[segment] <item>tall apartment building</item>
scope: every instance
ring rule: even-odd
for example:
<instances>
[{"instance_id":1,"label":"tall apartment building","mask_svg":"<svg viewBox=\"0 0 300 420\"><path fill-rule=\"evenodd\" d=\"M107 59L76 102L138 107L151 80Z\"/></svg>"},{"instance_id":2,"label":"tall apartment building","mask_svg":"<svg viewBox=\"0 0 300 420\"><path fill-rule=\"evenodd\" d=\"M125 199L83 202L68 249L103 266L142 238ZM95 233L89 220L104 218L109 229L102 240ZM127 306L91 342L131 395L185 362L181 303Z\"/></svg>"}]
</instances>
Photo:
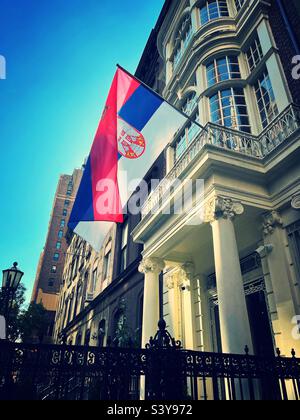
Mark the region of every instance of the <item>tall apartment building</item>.
<instances>
[{"instance_id":1,"label":"tall apartment building","mask_svg":"<svg viewBox=\"0 0 300 420\"><path fill-rule=\"evenodd\" d=\"M38 303L42 303L49 313L49 327L48 336L52 335L53 324L58 301L58 296L60 289L64 264L68 247L66 239L67 228L70 215L81 179L82 173L82 169L75 169L72 175L63 175L60 177L56 192L49 224L45 247L40 257L37 270L36 278L32 294L32 302Z\"/></svg>"}]
</instances>

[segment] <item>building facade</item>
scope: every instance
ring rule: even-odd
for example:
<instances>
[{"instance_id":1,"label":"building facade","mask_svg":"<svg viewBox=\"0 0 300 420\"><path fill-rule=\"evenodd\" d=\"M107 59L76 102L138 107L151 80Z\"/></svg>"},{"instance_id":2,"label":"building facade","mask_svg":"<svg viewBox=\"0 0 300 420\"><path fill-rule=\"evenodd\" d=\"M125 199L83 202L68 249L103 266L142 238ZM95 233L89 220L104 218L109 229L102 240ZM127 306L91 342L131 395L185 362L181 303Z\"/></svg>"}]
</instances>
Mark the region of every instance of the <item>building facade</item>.
<instances>
[{"instance_id":1,"label":"building facade","mask_svg":"<svg viewBox=\"0 0 300 420\"><path fill-rule=\"evenodd\" d=\"M133 242L132 233L137 226L141 219L140 215L133 215L127 214L123 225L113 225L107 236L99 253L90 248L88 244L76 235L71 236L64 269L54 332L54 342L59 343L63 341L71 345L105 346L109 343L115 346L123 346L134 345L140 348L142 332L143 302L144 275L138 270L141 261L142 245ZM162 154L145 178L150 183L151 179L162 179L165 174L165 156Z\"/></svg>"},{"instance_id":2,"label":"building facade","mask_svg":"<svg viewBox=\"0 0 300 420\"><path fill-rule=\"evenodd\" d=\"M86 245L75 236L69 249L70 257L66 263L55 332L55 341L66 340L71 344L106 345L109 340L117 345L128 345L128 339L143 347L156 332L158 320L163 316L172 335L190 350L243 353L246 345L253 354L264 355L273 354L277 346L287 357L293 347L300 353L299 332L297 328L300 312L300 203L300 112L298 105L299 82L292 78L292 59L297 53L299 30L295 17L299 11L297 2L249 0L185 0L166 2L155 28L152 32L138 68L136 75L205 128L190 122L180 130L145 177L150 183L151 179L162 179L161 185L146 198L140 216L128 215L124 225L116 226L109 235L99 255L93 253L86 259ZM163 210L175 208L175 197L182 193L182 185L187 179L204 181L204 195L200 202L193 198L194 206L192 211L168 214ZM176 187L171 195L165 189L165 184L172 182ZM84 261L76 263L79 254Z\"/></svg>"},{"instance_id":3,"label":"building facade","mask_svg":"<svg viewBox=\"0 0 300 420\"><path fill-rule=\"evenodd\" d=\"M292 58L298 53L291 33L299 43L299 28L295 16L299 7L293 2L246 0L221 0L172 2L158 33L158 48L164 63L166 85L163 94L168 100L205 126L204 130L191 122L177 134L167 150L167 174L159 188L151 194L144 206L142 219L133 233L133 240L144 245L143 258L140 269L145 276L143 331L143 346L156 331L159 314L159 278L164 277L164 316L171 332L188 349L203 351L220 351L231 353L243 353L246 344L254 354L273 354L276 346L288 357L293 347L300 354L299 332L296 327L300 312L299 261L300 127L298 100L299 84L292 77ZM204 180L204 198L194 207L194 211L166 216L163 209L175 207L174 196L164 193L165 182L184 181L188 178ZM203 222L196 224L194 219L200 215ZM182 187L179 182L176 194L181 193ZM159 210L151 211L159 202Z\"/></svg>"},{"instance_id":4,"label":"building facade","mask_svg":"<svg viewBox=\"0 0 300 420\"><path fill-rule=\"evenodd\" d=\"M58 343L64 341L72 345L82 345L101 346L109 344L116 346L123 346L132 345L140 347L142 335L143 301L144 275L139 271L143 246L133 242L132 233L137 226L141 219L141 215L135 215L127 214L123 225L117 225L111 229L99 254L91 249L86 259L85 255L88 244L75 235L71 239L64 270L62 287L60 293L60 301L55 323L54 341ZM168 1L162 11L161 15L149 38L136 72L137 77L156 91L162 93L164 82L163 61L160 56L157 47L157 35L171 2ZM144 177L150 187L152 179L162 180L166 173L166 162L164 150ZM141 199L146 200L146 196Z\"/></svg>"},{"instance_id":5,"label":"building facade","mask_svg":"<svg viewBox=\"0 0 300 420\"><path fill-rule=\"evenodd\" d=\"M52 337L54 322L61 282L65 259L68 246L66 241L67 227L70 215L77 192L82 176L82 169L75 169L72 175L63 175L60 177L56 192L49 224L45 247L40 257L31 301L35 303L42 303L49 315L49 324L48 337Z\"/></svg>"}]
</instances>

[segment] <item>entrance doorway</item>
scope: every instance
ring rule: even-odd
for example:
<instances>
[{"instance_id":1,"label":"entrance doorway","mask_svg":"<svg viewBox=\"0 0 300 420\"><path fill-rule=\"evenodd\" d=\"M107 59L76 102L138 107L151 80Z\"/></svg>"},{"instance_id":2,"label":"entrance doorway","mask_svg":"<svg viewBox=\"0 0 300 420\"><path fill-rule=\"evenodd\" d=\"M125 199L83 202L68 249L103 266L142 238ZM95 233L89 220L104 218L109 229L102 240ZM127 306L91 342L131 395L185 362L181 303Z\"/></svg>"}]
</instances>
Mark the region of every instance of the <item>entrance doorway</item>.
<instances>
[{"instance_id":1,"label":"entrance doorway","mask_svg":"<svg viewBox=\"0 0 300 420\"><path fill-rule=\"evenodd\" d=\"M266 357L269 356L274 356L274 344L266 296L265 289L264 280L262 279L245 286L246 300L251 331L254 350L254 355ZM217 352L222 352L221 335L219 312L217 297L212 300L213 330L214 344Z\"/></svg>"}]
</instances>

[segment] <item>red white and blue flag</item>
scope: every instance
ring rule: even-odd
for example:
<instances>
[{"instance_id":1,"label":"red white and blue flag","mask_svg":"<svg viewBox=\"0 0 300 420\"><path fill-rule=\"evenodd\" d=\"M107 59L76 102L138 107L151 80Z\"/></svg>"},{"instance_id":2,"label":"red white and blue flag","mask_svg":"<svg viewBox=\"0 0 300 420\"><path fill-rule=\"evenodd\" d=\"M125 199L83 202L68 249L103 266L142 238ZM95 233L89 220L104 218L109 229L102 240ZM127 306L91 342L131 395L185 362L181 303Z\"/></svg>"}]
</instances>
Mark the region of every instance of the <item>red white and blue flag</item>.
<instances>
[{"instance_id":1,"label":"red white and blue flag","mask_svg":"<svg viewBox=\"0 0 300 420\"><path fill-rule=\"evenodd\" d=\"M173 139L174 135L187 121L188 117L177 110L152 90L121 68L117 69L106 104L85 169L69 222L69 227L76 233L92 245L95 249L99 250L105 235L113 223L123 223L123 209L129 198L123 181L120 174L127 174L126 183L135 180L142 179L169 142Z\"/></svg>"}]
</instances>

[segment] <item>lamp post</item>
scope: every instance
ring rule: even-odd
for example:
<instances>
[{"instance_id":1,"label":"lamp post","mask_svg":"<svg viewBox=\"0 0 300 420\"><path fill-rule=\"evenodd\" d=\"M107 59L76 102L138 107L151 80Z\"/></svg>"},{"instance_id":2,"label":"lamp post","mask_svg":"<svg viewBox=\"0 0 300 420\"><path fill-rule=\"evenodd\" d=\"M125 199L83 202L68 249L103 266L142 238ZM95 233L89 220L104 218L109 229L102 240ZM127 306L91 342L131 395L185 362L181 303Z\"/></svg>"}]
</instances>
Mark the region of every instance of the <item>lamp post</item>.
<instances>
[{"instance_id":1,"label":"lamp post","mask_svg":"<svg viewBox=\"0 0 300 420\"><path fill-rule=\"evenodd\" d=\"M8 325L9 314L13 304L13 300L16 292L19 286L24 273L18 269L18 264L16 261L11 269L3 270L2 291L2 305L1 312L3 316L4 316L6 320L6 324Z\"/></svg>"}]
</instances>

